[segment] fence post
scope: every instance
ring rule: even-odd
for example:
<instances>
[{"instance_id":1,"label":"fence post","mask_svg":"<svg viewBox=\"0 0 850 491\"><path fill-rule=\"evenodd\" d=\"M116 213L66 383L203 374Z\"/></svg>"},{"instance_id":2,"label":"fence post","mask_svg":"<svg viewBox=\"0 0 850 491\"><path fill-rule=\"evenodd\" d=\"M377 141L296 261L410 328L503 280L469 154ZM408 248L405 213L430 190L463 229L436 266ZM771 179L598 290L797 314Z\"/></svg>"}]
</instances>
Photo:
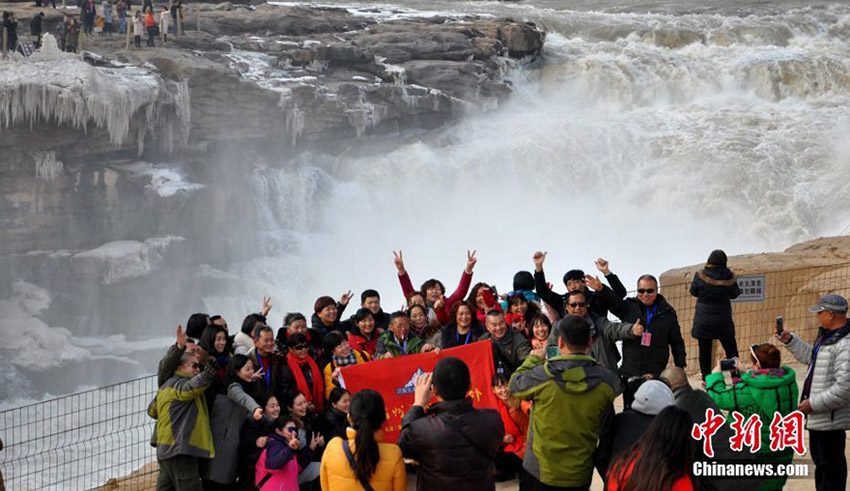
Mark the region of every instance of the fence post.
<instances>
[{"instance_id":1,"label":"fence post","mask_svg":"<svg viewBox=\"0 0 850 491\"><path fill-rule=\"evenodd\" d=\"M83 42L84 44L85 32L84 34L85 28L81 28L78 34L78 41L77 52L81 54L84 48Z\"/></svg>"},{"instance_id":2,"label":"fence post","mask_svg":"<svg viewBox=\"0 0 850 491\"><path fill-rule=\"evenodd\" d=\"M8 36L7 29L5 26L3 29L2 50L2 57L4 60L7 59L8 53L7 54L8 46Z\"/></svg>"},{"instance_id":3,"label":"fence post","mask_svg":"<svg viewBox=\"0 0 850 491\"><path fill-rule=\"evenodd\" d=\"M126 42L126 49L128 52L130 48L131 38L131 31L130 26L127 21L128 17L125 16L125 20Z\"/></svg>"}]
</instances>

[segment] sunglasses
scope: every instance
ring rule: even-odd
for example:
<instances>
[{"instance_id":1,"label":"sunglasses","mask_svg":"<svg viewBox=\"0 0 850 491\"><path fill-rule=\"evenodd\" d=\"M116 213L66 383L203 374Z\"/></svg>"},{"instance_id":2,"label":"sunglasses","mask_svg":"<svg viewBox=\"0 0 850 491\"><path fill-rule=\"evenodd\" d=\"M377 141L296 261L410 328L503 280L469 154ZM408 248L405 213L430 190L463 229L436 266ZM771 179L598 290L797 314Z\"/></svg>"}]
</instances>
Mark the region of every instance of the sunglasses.
<instances>
[{"instance_id":1,"label":"sunglasses","mask_svg":"<svg viewBox=\"0 0 850 491\"><path fill-rule=\"evenodd\" d=\"M196 362L189 365L194 369L200 369L201 367L202 366L198 363Z\"/></svg>"},{"instance_id":2,"label":"sunglasses","mask_svg":"<svg viewBox=\"0 0 850 491\"><path fill-rule=\"evenodd\" d=\"M297 434L297 427L293 426L290 426L285 428L285 431L290 433L293 434Z\"/></svg>"},{"instance_id":3,"label":"sunglasses","mask_svg":"<svg viewBox=\"0 0 850 491\"><path fill-rule=\"evenodd\" d=\"M569 303L568 305L573 308L585 307L588 305L585 303L581 303L578 302L574 303Z\"/></svg>"},{"instance_id":4,"label":"sunglasses","mask_svg":"<svg viewBox=\"0 0 850 491\"><path fill-rule=\"evenodd\" d=\"M648 289L637 289L637 292L640 294L650 294L655 293L656 290L652 288Z\"/></svg>"},{"instance_id":5,"label":"sunglasses","mask_svg":"<svg viewBox=\"0 0 850 491\"><path fill-rule=\"evenodd\" d=\"M292 347L295 350L300 350L307 349L309 345L305 344L300 344Z\"/></svg>"}]
</instances>

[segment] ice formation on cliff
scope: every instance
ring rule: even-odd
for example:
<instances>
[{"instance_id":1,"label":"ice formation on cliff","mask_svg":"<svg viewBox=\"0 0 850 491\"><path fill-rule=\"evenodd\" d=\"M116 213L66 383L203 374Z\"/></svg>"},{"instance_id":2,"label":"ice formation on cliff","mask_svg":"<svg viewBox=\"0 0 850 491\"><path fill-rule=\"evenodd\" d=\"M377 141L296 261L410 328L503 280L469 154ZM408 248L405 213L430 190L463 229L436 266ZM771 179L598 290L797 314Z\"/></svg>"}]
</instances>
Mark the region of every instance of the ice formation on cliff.
<instances>
[{"instance_id":1,"label":"ice formation on cliff","mask_svg":"<svg viewBox=\"0 0 850 491\"><path fill-rule=\"evenodd\" d=\"M118 145L127 139L130 129L130 121L139 110L145 119L143 126L152 126L157 113L157 105L163 99L172 100L165 92L162 80L155 72L144 68L119 66L107 67L96 67L82 61L76 57L59 52L48 34L45 48L28 59L14 62L0 72L0 123L6 127L21 123L29 123L30 127L40 123L52 123L72 126L85 131L90 123L107 130L112 143Z\"/></svg>"}]
</instances>

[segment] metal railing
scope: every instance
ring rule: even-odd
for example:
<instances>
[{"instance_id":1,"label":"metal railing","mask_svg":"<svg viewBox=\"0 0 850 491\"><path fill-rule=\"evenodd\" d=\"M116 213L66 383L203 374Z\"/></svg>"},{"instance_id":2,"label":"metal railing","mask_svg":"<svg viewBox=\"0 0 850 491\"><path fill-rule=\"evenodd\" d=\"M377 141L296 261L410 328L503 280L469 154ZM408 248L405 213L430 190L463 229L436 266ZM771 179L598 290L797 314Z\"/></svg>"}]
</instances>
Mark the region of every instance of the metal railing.
<instances>
[{"instance_id":1,"label":"metal railing","mask_svg":"<svg viewBox=\"0 0 850 491\"><path fill-rule=\"evenodd\" d=\"M0 467L8 490L85 489L151 489L156 479L155 449L149 445L155 421L147 415L147 406L156 393L156 376L150 376L0 412L0 437L6 446L0 454Z\"/></svg>"}]
</instances>

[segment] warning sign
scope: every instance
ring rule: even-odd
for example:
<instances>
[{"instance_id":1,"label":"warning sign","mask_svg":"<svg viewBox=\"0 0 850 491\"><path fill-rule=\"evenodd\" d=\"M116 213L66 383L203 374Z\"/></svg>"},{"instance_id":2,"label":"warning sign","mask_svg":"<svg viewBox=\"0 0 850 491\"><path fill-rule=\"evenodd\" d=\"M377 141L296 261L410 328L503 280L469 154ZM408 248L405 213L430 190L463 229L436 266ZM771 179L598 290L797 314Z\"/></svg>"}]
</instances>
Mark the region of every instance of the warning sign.
<instances>
[{"instance_id":1,"label":"warning sign","mask_svg":"<svg viewBox=\"0 0 850 491\"><path fill-rule=\"evenodd\" d=\"M765 275L743 275L737 277L737 283L741 290L741 294L735 299L731 301L736 302L764 302Z\"/></svg>"}]
</instances>

